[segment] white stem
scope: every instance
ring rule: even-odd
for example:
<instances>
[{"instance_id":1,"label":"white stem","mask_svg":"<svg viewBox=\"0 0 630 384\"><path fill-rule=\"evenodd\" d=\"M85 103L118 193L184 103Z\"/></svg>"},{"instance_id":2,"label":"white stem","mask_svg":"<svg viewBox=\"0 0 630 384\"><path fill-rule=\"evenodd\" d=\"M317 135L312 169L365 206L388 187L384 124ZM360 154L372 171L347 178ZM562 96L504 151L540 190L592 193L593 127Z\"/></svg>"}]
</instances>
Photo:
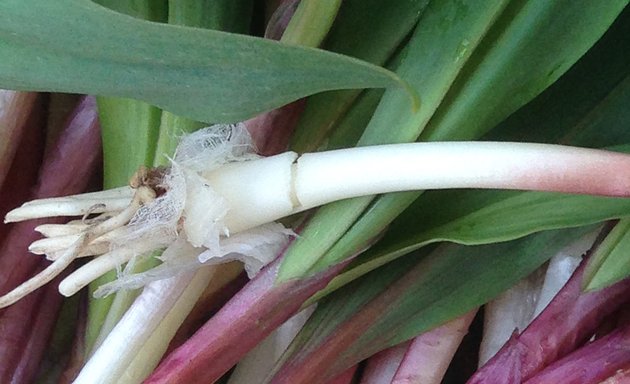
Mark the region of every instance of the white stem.
<instances>
[{"instance_id":1,"label":"white stem","mask_svg":"<svg viewBox=\"0 0 630 384\"><path fill-rule=\"evenodd\" d=\"M550 191L615 196L630 196L630 155L606 151L544 144L493 142L433 142L429 143L413 143L354 148L301 155L289 152L270 157L228 164L203 174L213 188L229 202L230 210L224 220L231 234L277 220L283 217L335 201L354 197L401 191L456 188L488 188ZM112 191L30 202L9 213L6 222L57 215L78 215L121 209L129 202L131 190L127 187Z\"/></svg>"},{"instance_id":2,"label":"white stem","mask_svg":"<svg viewBox=\"0 0 630 384\"><path fill-rule=\"evenodd\" d=\"M308 209L338 200L361 196L412 190L459 188L481 188L535 190L617 196L630 196L630 156L613 152L555 145L495 142L445 142L441 143L415 143L353 148L298 156L291 152L263 159L231 164L204 175L216 191L229 201L231 209L226 218L226 223L231 232L237 232Z\"/></svg>"},{"instance_id":3,"label":"white stem","mask_svg":"<svg viewBox=\"0 0 630 384\"><path fill-rule=\"evenodd\" d=\"M157 366L167 349L172 339L181 325L189 314L209 283L214 282L213 276L221 272L221 266L208 266L200 268L189 282L185 290L156 329L146 341L125 370L115 383L120 384L134 384L141 383Z\"/></svg>"},{"instance_id":4,"label":"white stem","mask_svg":"<svg viewBox=\"0 0 630 384\"><path fill-rule=\"evenodd\" d=\"M391 383L392 384L438 384L442 382L445 374L463 338L468 332L469 327L477 312L477 308L470 312L448 322L439 327L420 335L413 340Z\"/></svg>"},{"instance_id":5,"label":"white stem","mask_svg":"<svg viewBox=\"0 0 630 384\"><path fill-rule=\"evenodd\" d=\"M189 272L178 276L154 282L146 286L143 291L103 343L95 352L83 368L73 384L95 384L116 383L138 352L156 329L185 291L196 272ZM189 246L181 251L189 253L192 258L200 251Z\"/></svg>"}]
</instances>

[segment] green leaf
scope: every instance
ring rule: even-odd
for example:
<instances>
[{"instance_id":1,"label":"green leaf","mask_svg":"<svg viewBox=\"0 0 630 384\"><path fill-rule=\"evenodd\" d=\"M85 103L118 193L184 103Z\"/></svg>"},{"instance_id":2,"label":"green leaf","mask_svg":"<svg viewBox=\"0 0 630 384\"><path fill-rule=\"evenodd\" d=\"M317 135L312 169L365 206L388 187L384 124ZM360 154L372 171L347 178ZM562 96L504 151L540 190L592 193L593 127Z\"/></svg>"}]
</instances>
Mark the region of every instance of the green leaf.
<instances>
[{"instance_id":1,"label":"green leaf","mask_svg":"<svg viewBox=\"0 0 630 384\"><path fill-rule=\"evenodd\" d=\"M299 44L305 46L318 47L327 35L341 5L341 0L301 0L286 29L282 36L281 41L290 44Z\"/></svg>"},{"instance_id":2,"label":"green leaf","mask_svg":"<svg viewBox=\"0 0 630 384\"><path fill-rule=\"evenodd\" d=\"M630 273L630 258L627 253L630 249L630 219L624 219L619 221L598 247L589 260L584 273L583 282L584 290L591 291L604 288L626 278Z\"/></svg>"},{"instance_id":3,"label":"green leaf","mask_svg":"<svg viewBox=\"0 0 630 384\"><path fill-rule=\"evenodd\" d=\"M403 58L397 72L417 90L422 90L422 108L416 112L404 107L403 94L399 92L386 92L360 140L360 145L368 145L415 140L435 110L471 54L504 6L502 2L491 1L478 3L476 7L462 8L457 2L431 2L423 13L414 33L402 54ZM373 197L364 197L331 204L320 209L314 218L288 250L279 273L279 280L286 280L304 275L312 268L323 269L350 255L345 253L340 256L338 252L326 253L351 226L370 204ZM368 236L359 233L361 241L351 245L351 254L363 248L368 240L378 234L380 229ZM464 40L468 49L462 50ZM312 243L321 244L316 248L312 247Z\"/></svg>"},{"instance_id":4,"label":"green leaf","mask_svg":"<svg viewBox=\"0 0 630 384\"><path fill-rule=\"evenodd\" d=\"M167 0L154 0L150 1L144 0L93 0L94 2L117 12L122 13L140 19L161 22L165 22L168 16L168 11Z\"/></svg>"},{"instance_id":5,"label":"green leaf","mask_svg":"<svg viewBox=\"0 0 630 384\"><path fill-rule=\"evenodd\" d=\"M99 117L101 125L103 141L104 165L104 189L113 188L127 185L131 176L136 172L141 165L149 166L153 164L161 114L159 109L146 103L130 99L98 97Z\"/></svg>"},{"instance_id":6,"label":"green leaf","mask_svg":"<svg viewBox=\"0 0 630 384\"><path fill-rule=\"evenodd\" d=\"M586 0L559 0L555 1L538 0L522 2L513 1L487 36L436 115L421 137L427 140L466 140L480 137L514 111L532 99L554 82L565 72L600 38L627 4L628 0L616 0L603 3Z\"/></svg>"},{"instance_id":7,"label":"green leaf","mask_svg":"<svg viewBox=\"0 0 630 384\"><path fill-rule=\"evenodd\" d=\"M353 282L319 303L315 312L295 339L283 360L285 369L279 368L277 377L291 378L292 366L297 371L303 370L322 378L330 377L378 351L414 337L459 316L487 302L519 280L532 272L567 244L593 229L593 227L544 232L514 241L482 246L471 246L443 245L429 253L412 254L387 265Z\"/></svg>"},{"instance_id":8,"label":"green leaf","mask_svg":"<svg viewBox=\"0 0 630 384\"><path fill-rule=\"evenodd\" d=\"M506 90L517 82L522 85L520 93L511 97L492 101L493 104L479 105L470 100L471 112L469 123L462 123L459 133L448 128L450 134L439 138L469 137L473 131L476 135L484 133L493 127L487 124L482 130L477 121L485 121L489 124L495 124L498 120L503 119L516 108L529 101L526 97L532 97L545 89L556 77L548 77L554 62L568 60L572 63L590 47L613 20L616 13L601 9L596 9L585 13L577 12L575 8L582 2L543 2L539 1L535 7L526 7L519 11L527 13L515 19L513 14L515 10L512 4L485 40L484 45L490 39L498 39L504 44L510 43L512 47L506 51L509 57L493 54L483 47L477 52L473 53L472 62L459 77L457 83L451 90L439 108L445 110L456 100L473 97L464 92L468 89L462 85L462 79L481 84L484 80L495 84L491 94L503 86ZM359 211L360 205L369 209L360 216L361 212L354 216L355 223L351 224L346 223L344 232L331 233L325 234L327 250L317 249L317 254L310 255L308 250L300 249L301 261L293 261L293 276L304 272L306 263L312 267L311 272L326 268L359 252L406 208L420 194L411 192L396 194L389 194L381 197L371 205L363 199L355 199L324 208L316 215L319 226L315 228L317 236L323 236L324 230L331 221L340 226L340 220L346 217L353 218L348 214L344 214L344 209L354 212ZM573 28L572 20L581 20L585 17L593 18L587 25L592 28L590 39L584 38L580 46L563 44L564 37L558 38L556 48L544 54L550 57L537 61L537 64L523 68L520 64L526 61L536 41L546 47L547 41L556 41L554 36L547 33L561 34L562 28L569 29ZM512 68L512 79L504 84L495 82L488 72L485 76L470 75L471 67L475 68L488 59L497 67L499 79L506 66ZM535 22L536 28L528 28L529 34L523 35L524 23L540 13L546 7L552 7L557 14L546 11L541 14L558 20L564 27L554 26L550 28ZM397 131L392 132L390 127L386 127L387 119L382 119L383 128L376 130L372 137L385 139L389 137L395 139L399 138ZM620 65L620 60L614 60L619 68L610 77L599 75L610 79L618 79L627 73L628 64ZM616 32L612 38L626 40L623 29ZM433 128L426 138L435 139L436 132L442 132L440 129ZM431 110L427 105L425 96L421 114ZM431 87L425 87L422 95L432 95ZM307 241L309 226L299 240ZM435 123L432 118L428 125L442 124L440 117ZM619 12L619 4L610 3L610 7ZM399 116L388 119L393 122L404 120ZM520 41L526 37L529 42L520 47ZM562 3L566 10L557 9L557 4ZM504 30L502 35L497 37L497 28ZM602 67L601 58L594 55L595 59L600 60L598 68ZM530 81L539 77L545 81ZM412 85L417 84L404 76ZM562 126L566 129L570 124L566 123ZM561 17L565 11L568 18ZM418 28L423 27L423 18ZM333 236L339 239L336 243ZM506 18L512 20L508 24ZM318 243L315 239L310 243Z\"/></svg>"},{"instance_id":9,"label":"green leaf","mask_svg":"<svg viewBox=\"0 0 630 384\"><path fill-rule=\"evenodd\" d=\"M246 34L249 30L253 9L253 0L208 0L204 1L192 0L168 0L168 20L169 24L181 25L193 27L205 28Z\"/></svg>"},{"instance_id":10,"label":"green leaf","mask_svg":"<svg viewBox=\"0 0 630 384\"><path fill-rule=\"evenodd\" d=\"M396 75L382 68L351 58L320 50L283 44L258 38L215 31L147 22L116 13L85 0L4 0L0 5L0 88L61 91L136 98L183 116L202 121L227 122L242 120L310 94L333 89L373 88L404 85ZM72 28L68 28L68 19L73 20Z\"/></svg>"},{"instance_id":11,"label":"green leaf","mask_svg":"<svg viewBox=\"0 0 630 384\"><path fill-rule=\"evenodd\" d=\"M384 65L390 58L403 40L412 30L429 1L425 0L413 0L400 2L376 0L347 0L343 2L332 29L328 35L325 49L365 60L377 65ZM333 127L346 113L360 92L355 90L329 92L312 96L308 99L306 107L292 140L291 148L299 153L316 150ZM355 36L362 36L358 40Z\"/></svg>"}]
</instances>

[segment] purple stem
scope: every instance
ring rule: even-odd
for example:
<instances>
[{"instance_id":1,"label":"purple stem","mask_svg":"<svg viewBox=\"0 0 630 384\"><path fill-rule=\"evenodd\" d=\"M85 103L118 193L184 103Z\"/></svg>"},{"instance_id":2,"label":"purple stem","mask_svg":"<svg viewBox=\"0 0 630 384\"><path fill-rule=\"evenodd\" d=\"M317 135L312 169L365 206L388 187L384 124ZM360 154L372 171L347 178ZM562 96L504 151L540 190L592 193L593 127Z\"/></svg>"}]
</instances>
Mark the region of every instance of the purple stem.
<instances>
[{"instance_id":1,"label":"purple stem","mask_svg":"<svg viewBox=\"0 0 630 384\"><path fill-rule=\"evenodd\" d=\"M21 138L28 124L28 121L37 104L38 94L31 92L23 92L4 90L0 90L0 190L3 185L21 141Z\"/></svg>"},{"instance_id":2,"label":"purple stem","mask_svg":"<svg viewBox=\"0 0 630 384\"><path fill-rule=\"evenodd\" d=\"M282 0L270 18L264 34L265 38L275 40L280 40L285 31L301 0Z\"/></svg>"},{"instance_id":3,"label":"purple stem","mask_svg":"<svg viewBox=\"0 0 630 384\"><path fill-rule=\"evenodd\" d=\"M40 368L40 362L43 358L44 352L52 335L57 318L63 302L63 298L57 291L56 287L66 274L60 276L38 293L38 302L32 312L34 318L31 325L27 327L27 334L25 338L19 345L23 346L22 352L18 362L12 374L10 383L29 383L33 381Z\"/></svg>"},{"instance_id":4,"label":"purple stem","mask_svg":"<svg viewBox=\"0 0 630 384\"><path fill-rule=\"evenodd\" d=\"M464 336L468 333L468 329L477 312L476 308L465 315L448 322L439 327L418 336L411 343L391 382L393 384L440 384Z\"/></svg>"},{"instance_id":5,"label":"purple stem","mask_svg":"<svg viewBox=\"0 0 630 384\"><path fill-rule=\"evenodd\" d=\"M274 110L265 113L246 121L245 124L252 137L258 151L262 155L268 156L280 153L286 150L288 146L290 138L298 122L305 105L305 99L301 99Z\"/></svg>"},{"instance_id":6,"label":"purple stem","mask_svg":"<svg viewBox=\"0 0 630 384\"><path fill-rule=\"evenodd\" d=\"M259 154L266 156L274 155L283 152L287 149L289 142L291 136L305 107L305 99L301 99L274 110L264 113L244 122L251 135ZM275 40L280 40L285 30L296 10L301 0L283 0L273 14L270 19L265 32L265 38Z\"/></svg>"},{"instance_id":7,"label":"purple stem","mask_svg":"<svg viewBox=\"0 0 630 384\"><path fill-rule=\"evenodd\" d=\"M608 335L592 342L552 364L525 382L525 384L545 384L552 383L575 384L596 384L609 377L618 370L630 367L630 323Z\"/></svg>"},{"instance_id":8,"label":"purple stem","mask_svg":"<svg viewBox=\"0 0 630 384\"><path fill-rule=\"evenodd\" d=\"M476 314L477 310L473 310L465 315L450 321L437 328L420 335L414 339L383 351L370 358L362 376L361 384L441 384L444 375L463 338L468 332L468 328Z\"/></svg>"},{"instance_id":9,"label":"purple stem","mask_svg":"<svg viewBox=\"0 0 630 384\"><path fill-rule=\"evenodd\" d=\"M0 382L5 383L10 383L16 367L19 365L25 340L28 338L28 332L31 331L34 324L34 318L42 295L40 291L35 294L30 295L14 305L0 312L0 327L1 331L0 336L0 375Z\"/></svg>"},{"instance_id":10,"label":"purple stem","mask_svg":"<svg viewBox=\"0 0 630 384\"><path fill-rule=\"evenodd\" d=\"M358 364L341 373L340 375L329 381L325 384L352 384L353 382L354 376L358 368Z\"/></svg>"},{"instance_id":11,"label":"purple stem","mask_svg":"<svg viewBox=\"0 0 630 384\"><path fill-rule=\"evenodd\" d=\"M47 148L37 184L31 197L39 198L79 193L83 191L100 161L100 136L94 98L86 97L81 102L68 121L67 127L58 140L56 144ZM0 347L1 359L0 382L11 382L11 377L30 377L39 364L48 337L54 324L61 300L53 285L28 296L23 300L0 312ZM12 226L0 248L0 293L4 293L23 281L35 272L44 268L47 262L39 256L32 255L25 251L30 243L39 237L33 229L39 222L24 222Z\"/></svg>"},{"instance_id":12,"label":"purple stem","mask_svg":"<svg viewBox=\"0 0 630 384\"><path fill-rule=\"evenodd\" d=\"M540 315L519 335L514 335L491 360L473 375L467 384L492 384L521 382L533 377L545 367L579 347L592 335L602 321L630 299L630 278L597 292L581 293L581 282L585 264L584 260L572 277Z\"/></svg>"},{"instance_id":13,"label":"purple stem","mask_svg":"<svg viewBox=\"0 0 630 384\"><path fill-rule=\"evenodd\" d=\"M159 384L172 383L211 383L218 379L241 359L245 354L259 343L275 329L298 311L305 300L324 287L338 272L345 264L332 268L324 273L302 280L295 280L279 285L274 285L281 260L281 257L264 269L237 294L189 340L166 357L145 383Z\"/></svg>"},{"instance_id":14,"label":"purple stem","mask_svg":"<svg viewBox=\"0 0 630 384\"><path fill-rule=\"evenodd\" d=\"M4 184L0 183L0 217L4 217L7 212L26 201L32 192L32 188L36 184L44 150L45 131L41 128L45 117L43 111L44 106L43 97L39 96L36 100L36 104L32 106L31 113L24 125L20 136L21 140L13 144L18 148L22 148L22 150L17 150L13 159L5 160L0 154L0 162L6 166L15 165L10 167L7 172ZM8 234L10 226L0 225L0 245Z\"/></svg>"},{"instance_id":15,"label":"purple stem","mask_svg":"<svg viewBox=\"0 0 630 384\"><path fill-rule=\"evenodd\" d=\"M613 375L609 377L605 380L600 382L599 384L630 384L630 366L624 368L619 370Z\"/></svg>"}]
</instances>

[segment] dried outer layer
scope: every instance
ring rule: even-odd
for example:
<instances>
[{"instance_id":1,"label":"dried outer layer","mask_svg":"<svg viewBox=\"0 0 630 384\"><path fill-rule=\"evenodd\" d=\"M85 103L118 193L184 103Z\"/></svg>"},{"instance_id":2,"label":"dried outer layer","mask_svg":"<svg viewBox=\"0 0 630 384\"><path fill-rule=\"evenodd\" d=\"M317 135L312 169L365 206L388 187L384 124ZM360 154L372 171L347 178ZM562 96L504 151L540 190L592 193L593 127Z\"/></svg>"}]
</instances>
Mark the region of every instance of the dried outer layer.
<instances>
[{"instance_id":1,"label":"dried outer layer","mask_svg":"<svg viewBox=\"0 0 630 384\"><path fill-rule=\"evenodd\" d=\"M606 336L592 342L552 364L530 379L523 383L528 384L543 384L552 383L575 384L596 384L613 375L619 370L630 367L630 323Z\"/></svg>"},{"instance_id":2,"label":"dried outer layer","mask_svg":"<svg viewBox=\"0 0 630 384\"><path fill-rule=\"evenodd\" d=\"M600 291L585 293L581 292L581 282L585 264L584 260L572 277L541 314L519 335L515 334L501 350L469 380L467 384L507 384L525 381L538 373L545 367L579 347L593 334L602 321L630 299L630 278Z\"/></svg>"}]
</instances>

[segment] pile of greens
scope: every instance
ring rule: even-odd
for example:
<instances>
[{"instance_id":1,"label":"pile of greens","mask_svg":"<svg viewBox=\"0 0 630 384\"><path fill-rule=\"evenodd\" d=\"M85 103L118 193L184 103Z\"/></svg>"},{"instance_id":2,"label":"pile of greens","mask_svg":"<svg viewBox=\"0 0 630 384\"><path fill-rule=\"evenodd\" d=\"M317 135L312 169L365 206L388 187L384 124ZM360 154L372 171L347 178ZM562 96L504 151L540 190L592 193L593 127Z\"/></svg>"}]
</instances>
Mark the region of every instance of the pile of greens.
<instances>
[{"instance_id":1,"label":"pile of greens","mask_svg":"<svg viewBox=\"0 0 630 384\"><path fill-rule=\"evenodd\" d=\"M0 159L0 214L28 200L124 186L140 167L168 166L181 135L217 123L245 123L260 153L270 155L290 149L298 153L416 141L510 141L558 144L629 152L630 136L630 11L625 0L502 0L484 1L442 0L0 0ZM86 293L63 300L56 292L58 280L0 312L0 382L198 383L466 383L615 383L630 378L630 352L624 350L630 330L624 305L629 299L630 199L533 191L463 190L402 192L342 200L283 220L299 234L273 262L249 281L238 263L230 263L158 284L97 299L91 293L116 277L116 270L92 284ZM589 253L558 278L550 304L504 339L505 345L483 368L476 370L481 332L487 339L495 322L508 321L540 295L540 274L552 269L549 259L590 232ZM41 257L26 254L36 223L0 226L0 293L5 293L47 265ZM526 280L539 282L513 307L493 307L505 316L483 316L483 306ZM141 272L159 263L151 258L126 268ZM630 177L610 172L610 179Z\"/></svg>"}]
</instances>

